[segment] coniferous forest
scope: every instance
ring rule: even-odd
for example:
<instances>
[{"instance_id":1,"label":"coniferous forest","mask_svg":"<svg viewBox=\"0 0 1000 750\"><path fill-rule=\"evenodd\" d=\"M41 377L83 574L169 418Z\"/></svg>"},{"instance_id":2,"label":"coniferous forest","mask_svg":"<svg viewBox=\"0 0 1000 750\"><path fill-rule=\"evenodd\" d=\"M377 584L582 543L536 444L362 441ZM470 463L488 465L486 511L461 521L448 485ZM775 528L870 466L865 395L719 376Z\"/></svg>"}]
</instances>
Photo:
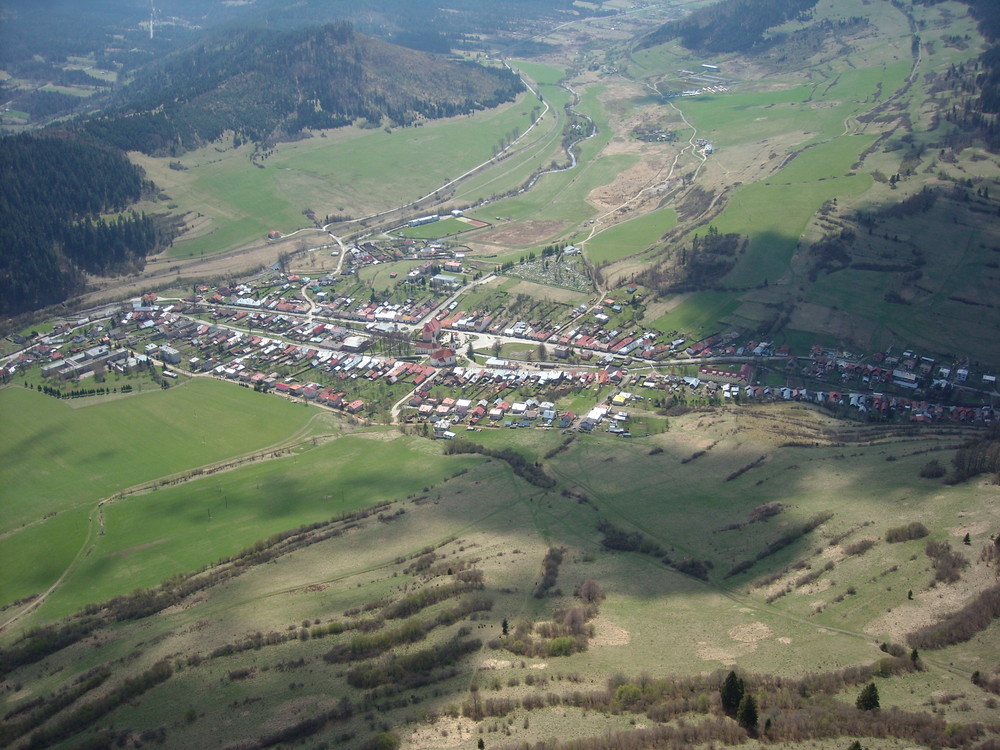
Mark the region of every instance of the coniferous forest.
<instances>
[{"instance_id":1,"label":"coniferous forest","mask_svg":"<svg viewBox=\"0 0 1000 750\"><path fill-rule=\"evenodd\" d=\"M4 191L0 191L0 314L11 315L62 301L84 288L85 273L100 274L119 273L142 269L146 255L163 241L151 217L133 212L105 220L101 215L124 211L140 198L146 185L140 170L118 151L62 136L22 134L0 138L0 167L5 179Z\"/></svg>"},{"instance_id":2,"label":"coniferous forest","mask_svg":"<svg viewBox=\"0 0 1000 750\"><path fill-rule=\"evenodd\" d=\"M679 36L685 48L709 54L733 52L745 52L764 42L764 32L802 14L808 13L816 4L816 0L723 0L693 12L682 19L665 24L644 38L640 44L640 48L654 46Z\"/></svg>"},{"instance_id":3,"label":"coniferous forest","mask_svg":"<svg viewBox=\"0 0 1000 750\"><path fill-rule=\"evenodd\" d=\"M445 117L494 106L514 98L523 88L517 76L508 69L455 61L400 47L356 33L347 23L284 32L256 29L216 36L143 71L121 94L122 102L105 116L88 121L81 127L92 136L120 148L156 155L174 155L216 139L226 131L234 131L240 139L258 142L298 133L305 128L343 127L361 118L377 124L385 118L395 125L411 124L415 119Z\"/></svg>"}]
</instances>

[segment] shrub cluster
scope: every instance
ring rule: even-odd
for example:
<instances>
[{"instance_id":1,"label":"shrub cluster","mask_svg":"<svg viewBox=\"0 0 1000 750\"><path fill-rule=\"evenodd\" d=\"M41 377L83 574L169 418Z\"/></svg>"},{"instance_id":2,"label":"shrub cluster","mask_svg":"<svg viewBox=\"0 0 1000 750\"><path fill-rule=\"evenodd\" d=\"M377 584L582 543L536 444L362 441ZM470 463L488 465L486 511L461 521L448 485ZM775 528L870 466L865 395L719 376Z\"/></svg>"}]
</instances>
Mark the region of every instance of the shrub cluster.
<instances>
[{"instance_id":1,"label":"shrub cluster","mask_svg":"<svg viewBox=\"0 0 1000 750\"><path fill-rule=\"evenodd\" d=\"M822 567L800 576L794 583L794 588L800 588L813 582L819 578L822 574L831 570L835 567L833 561L827 561Z\"/></svg>"},{"instance_id":2,"label":"shrub cluster","mask_svg":"<svg viewBox=\"0 0 1000 750\"><path fill-rule=\"evenodd\" d=\"M986 629L995 618L1000 617L1000 585L996 585L982 592L971 602L939 622L921 628L908 634L907 641L913 648L928 649L938 648L966 641Z\"/></svg>"},{"instance_id":3,"label":"shrub cluster","mask_svg":"<svg viewBox=\"0 0 1000 750\"><path fill-rule=\"evenodd\" d=\"M588 640L593 634L593 627L587 623L597 614L597 607L590 605L574 607L562 612L557 612L553 621L535 624L525 621L518 622L513 633L491 640L488 645L494 649L505 649L520 656L537 657L550 657L567 656L573 653L587 651ZM534 638L536 634L541 638Z\"/></svg>"},{"instance_id":4,"label":"shrub cluster","mask_svg":"<svg viewBox=\"0 0 1000 750\"><path fill-rule=\"evenodd\" d=\"M714 530L714 533L729 531L740 530L752 524L766 521L782 512L785 506L780 501L773 501L758 506L751 510L747 517L746 521L729 524Z\"/></svg>"},{"instance_id":5,"label":"shrub cluster","mask_svg":"<svg viewBox=\"0 0 1000 750\"><path fill-rule=\"evenodd\" d=\"M946 471L943 465L935 459L932 459L923 466L919 472L920 477L929 479L940 478L945 475Z\"/></svg>"},{"instance_id":6,"label":"shrub cluster","mask_svg":"<svg viewBox=\"0 0 1000 750\"><path fill-rule=\"evenodd\" d=\"M362 689L369 689L390 683L408 689L416 686L432 671L455 663L468 654L480 649L483 644L479 639L465 640L455 639L442 644L397 657L392 657L382 662L355 667L347 672L347 681L351 686Z\"/></svg>"},{"instance_id":7,"label":"shrub cluster","mask_svg":"<svg viewBox=\"0 0 1000 750\"><path fill-rule=\"evenodd\" d=\"M935 573L934 582L953 583L960 580L962 570L969 565L969 561L961 554L953 550L948 542L942 541L928 541L925 547L925 554L932 559Z\"/></svg>"},{"instance_id":8,"label":"shrub cluster","mask_svg":"<svg viewBox=\"0 0 1000 750\"><path fill-rule=\"evenodd\" d=\"M843 552L848 556L859 556L864 554L873 547L877 543L876 540L866 538L853 543L844 547Z\"/></svg>"},{"instance_id":9,"label":"shrub cluster","mask_svg":"<svg viewBox=\"0 0 1000 750\"><path fill-rule=\"evenodd\" d=\"M603 518L597 523L597 528L603 535L601 542L603 546L609 549L621 551L633 551L658 557L662 557L666 553L660 544L646 537L639 532L627 532L615 526Z\"/></svg>"},{"instance_id":10,"label":"shrub cluster","mask_svg":"<svg viewBox=\"0 0 1000 750\"><path fill-rule=\"evenodd\" d=\"M577 438L575 433L568 436L557 446L551 449L544 454L545 460L550 459L563 452L569 449L569 445Z\"/></svg>"},{"instance_id":11,"label":"shrub cluster","mask_svg":"<svg viewBox=\"0 0 1000 750\"><path fill-rule=\"evenodd\" d=\"M467 582L459 581L449 584L420 590L386 606L382 610L382 615L386 620L399 619L411 616L425 608L437 603L460 595L470 591L482 589L481 572L478 580L471 580Z\"/></svg>"},{"instance_id":12,"label":"shrub cluster","mask_svg":"<svg viewBox=\"0 0 1000 750\"><path fill-rule=\"evenodd\" d=\"M753 560L745 560L737 563L725 574L724 578L729 578L749 570L754 564L776 553L797 541L802 537L811 532L833 517L833 513L825 511L815 515L805 522L789 529L759 552Z\"/></svg>"},{"instance_id":13,"label":"shrub cluster","mask_svg":"<svg viewBox=\"0 0 1000 750\"><path fill-rule=\"evenodd\" d=\"M260 737L257 741L256 748L266 748L276 745L297 742L318 732L329 723L347 720L353 716L354 709L348 697L341 697L336 707L323 712L318 715L310 717L272 733Z\"/></svg>"},{"instance_id":14,"label":"shrub cluster","mask_svg":"<svg viewBox=\"0 0 1000 750\"><path fill-rule=\"evenodd\" d=\"M544 598L555 585L558 577L559 567L563 559L565 549L552 547L548 549L542 563L543 573L542 578L536 587L533 593L534 597L539 599Z\"/></svg>"},{"instance_id":15,"label":"shrub cluster","mask_svg":"<svg viewBox=\"0 0 1000 750\"><path fill-rule=\"evenodd\" d=\"M446 449L446 454L476 453L505 461L512 469L516 475L533 485L545 489L550 489L556 485L556 480L546 473L541 465L530 461L523 455L509 448L491 449L471 441L457 439L448 442Z\"/></svg>"},{"instance_id":16,"label":"shrub cluster","mask_svg":"<svg viewBox=\"0 0 1000 750\"><path fill-rule=\"evenodd\" d=\"M766 458L766 456L760 456L760 457L728 475L725 480L728 482L736 479L743 474L761 464Z\"/></svg>"},{"instance_id":17,"label":"shrub cluster","mask_svg":"<svg viewBox=\"0 0 1000 750\"><path fill-rule=\"evenodd\" d=\"M930 532L921 522L911 522L903 526L893 527L887 530L885 538L887 543L896 543L919 539L927 536Z\"/></svg>"}]
</instances>

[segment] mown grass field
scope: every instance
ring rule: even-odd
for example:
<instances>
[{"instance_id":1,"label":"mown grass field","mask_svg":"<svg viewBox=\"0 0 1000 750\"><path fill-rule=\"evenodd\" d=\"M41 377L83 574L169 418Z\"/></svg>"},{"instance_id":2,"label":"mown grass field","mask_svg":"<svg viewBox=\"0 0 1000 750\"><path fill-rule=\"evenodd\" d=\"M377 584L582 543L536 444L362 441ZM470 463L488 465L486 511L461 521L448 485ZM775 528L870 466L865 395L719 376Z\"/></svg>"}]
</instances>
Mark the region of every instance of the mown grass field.
<instances>
[{"instance_id":1,"label":"mown grass field","mask_svg":"<svg viewBox=\"0 0 1000 750\"><path fill-rule=\"evenodd\" d=\"M597 234L586 242L586 255L593 263L612 262L643 251L656 243L661 236L677 224L677 214L673 208L665 208L615 225Z\"/></svg>"},{"instance_id":2,"label":"mown grass field","mask_svg":"<svg viewBox=\"0 0 1000 750\"><path fill-rule=\"evenodd\" d=\"M472 458L444 459L435 443L411 440L392 432L342 437L318 446L306 445L291 455L120 500L105 507L106 533L96 539L91 553L38 612L43 619L63 616L89 603L106 600L136 588L155 585L171 575L199 568L280 531L326 519L380 502L413 494L474 462Z\"/></svg>"},{"instance_id":3,"label":"mown grass field","mask_svg":"<svg viewBox=\"0 0 1000 750\"><path fill-rule=\"evenodd\" d=\"M81 408L72 408L68 402L13 387L0 391L4 418L2 486L8 501L1 530L9 531L42 515L88 504L133 485L271 445L302 429L318 413L283 400L271 398L203 377L167 391L151 392Z\"/></svg>"},{"instance_id":4,"label":"mown grass field","mask_svg":"<svg viewBox=\"0 0 1000 750\"><path fill-rule=\"evenodd\" d=\"M309 421L317 419L317 412L211 380L200 379L166 391L150 392L81 407L79 401L66 402L15 387L0 390L0 410L4 415L4 428L0 433L4 458L0 472L4 509L0 545L4 569L25 574L4 576L0 588L4 604L49 586L75 557L88 534L88 517L95 513L98 501L133 486L269 446L301 432L306 436Z\"/></svg>"},{"instance_id":5,"label":"mown grass field","mask_svg":"<svg viewBox=\"0 0 1000 750\"><path fill-rule=\"evenodd\" d=\"M397 232L400 236L417 239L433 239L460 234L475 229L471 225L456 218L445 217L434 222L419 226L402 228Z\"/></svg>"},{"instance_id":6,"label":"mown grass field","mask_svg":"<svg viewBox=\"0 0 1000 750\"><path fill-rule=\"evenodd\" d=\"M695 293L687 297L671 311L656 319L648 322L652 327L662 331L680 331L701 337L717 332L718 323L739 307L739 301L728 293L707 291Z\"/></svg>"}]
</instances>

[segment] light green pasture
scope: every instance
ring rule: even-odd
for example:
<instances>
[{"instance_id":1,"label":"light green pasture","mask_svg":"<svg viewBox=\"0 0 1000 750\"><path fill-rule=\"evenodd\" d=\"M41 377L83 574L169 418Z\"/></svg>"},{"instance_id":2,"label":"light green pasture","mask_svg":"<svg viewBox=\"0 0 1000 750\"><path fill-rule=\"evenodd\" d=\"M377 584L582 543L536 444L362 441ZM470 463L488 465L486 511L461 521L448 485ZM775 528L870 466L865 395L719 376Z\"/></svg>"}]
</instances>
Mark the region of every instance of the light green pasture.
<instances>
[{"instance_id":1,"label":"light green pasture","mask_svg":"<svg viewBox=\"0 0 1000 750\"><path fill-rule=\"evenodd\" d=\"M446 217L432 223L413 227L408 226L399 230L398 234L405 237L420 239L433 239L461 233L471 231L474 227L456 218Z\"/></svg>"},{"instance_id":2,"label":"light green pasture","mask_svg":"<svg viewBox=\"0 0 1000 750\"><path fill-rule=\"evenodd\" d=\"M4 414L0 434L0 485L5 500L1 531L9 531L51 513L94 504L100 499L137 484L273 444L303 428L316 411L203 377L165 391L147 392L87 406L78 401L67 402L18 388L0 389L0 413Z\"/></svg>"},{"instance_id":3,"label":"light green pasture","mask_svg":"<svg viewBox=\"0 0 1000 750\"><path fill-rule=\"evenodd\" d=\"M40 609L40 618L63 616L85 605L157 583L172 575L196 569L280 531L329 518L382 501L398 499L440 482L444 477L480 460L470 456L452 458L441 456L439 444L422 439L398 437L389 441L347 435L320 446L309 446L289 457L248 465L239 469L128 498L105 507L106 534L97 538L93 550Z\"/></svg>"},{"instance_id":4,"label":"light green pasture","mask_svg":"<svg viewBox=\"0 0 1000 750\"><path fill-rule=\"evenodd\" d=\"M500 139L515 129L522 133L530 123L530 109L538 103L527 93L513 103L487 112L386 132L382 130L331 131L329 138L317 137L278 146L259 169L251 164L249 146L223 154L205 149L180 158L187 171L164 170L166 160L153 160L161 185L181 208L202 213L213 221L206 233L176 242L171 253L176 257L189 257L233 248L260 237L272 228L287 232L308 223L301 212L310 208L318 215L362 215L402 205L432 191L464 171L490 159Z\"/></svg>"},{"instance_id":5,"label":"light green pasture","mask_svg":"<svg viewBox=\"0 0 1000 750\"><path fill-rule=\"evenodd\" d=\"M723 292L704 291L693 294L671 311L657 319L649 322L652 327L662 331L674 330L683 332L692 337L698 337L716 332L721 320L739 307L739 300L729 293Z\"/></svg>"},{"instance_id":6,"label":"light green pasture","mask_svg":"<svg viewBox=\"0 0 1000 750\"><path fill-rule=\"evenodd\" d=\"M616 225L605 230L586 242L586 255L593 263L612 262L640 252L650 247L667 231L677 225L677 214L671 207L655 211Z\"/></svg>"}]
</instances>

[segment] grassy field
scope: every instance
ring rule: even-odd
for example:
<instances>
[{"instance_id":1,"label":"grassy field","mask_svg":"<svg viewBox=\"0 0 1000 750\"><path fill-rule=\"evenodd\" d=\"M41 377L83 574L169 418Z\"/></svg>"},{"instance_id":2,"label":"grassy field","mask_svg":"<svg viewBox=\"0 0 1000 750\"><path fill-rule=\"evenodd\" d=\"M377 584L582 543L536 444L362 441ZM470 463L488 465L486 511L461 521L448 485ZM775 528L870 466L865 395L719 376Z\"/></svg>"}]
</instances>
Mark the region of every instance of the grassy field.
<instances>
[{"instance_id":1,"label":"grassy field","mask_svg":"<svg viewBox=\"0 0 1000 750\"><path fill-rule=\"evenodd\" d=\"M523 132L530 123L531 98L523 95L517 102L489 111L392 131L348 129L278 146L259 169L250 162L250 145L220 153L211 146L179 158L184 170L168 169L167 160L134 155L153 180L169 195L179 215L191 210L204 216L190 236L176 242L170 253L175 257L191 257L230 249L263 236L270 228L286 232L309 224L301 212L309 208L318 215L365 215L407 203L490 158L500 139L515 128Z\"/></svg>"},{"instance_id":2,"label":"grassy field","mask_svg":"<svg viewBox=\"0 0 1000 750\"><path fill-rule=\"evenodd\" d=\"M4 428L0 433L3 455L2 481L4 504L0 549L5 569L27 571L29 577L4 576L0 599L4 604L39 590L41 583L54 581L53 573L65 569L87 537L88 518L99 500L135 485L259 449L291 437L296 431L308 435L308 422L317 418L316 412L212 380L200 379L166 391L150 392L85 406L80 401L66 402L15 387L0 390L0 410L4 415ZM39 548L46 547L45 560L39 564Z\"/></svg>"},{"instance_id":3,"label":"grassy field","mask_svg":"<svg viewBox=\"0 0 1000 750\"><path fill-rule=\"evenodd\" d=\"M633 255L646 249L652 245L667 231L677 225L677 213L671 208L665 208L615 225L601 232L586 242L585 246L587 258L593 263L612 262Z\"/></svg>"},{"instance_id":4,"label":"grassy field","mask_svg":"<svg viewBox=\"0 0 1000 750\"><path fill-rule=\"evenodd\" d=\"M169 576L199 568L280 531L326 519L380 502L415 494L474 462L472 457L445 459L435 443L382 432L369 435L345 436L317 446L306 445L291 455L111 503L105 510L106 533L98 537L90 553L39 610L39 618L50 619L63 616L89 603L102 601L140 587L153 586ZM384 472L386 464L394 467L391 473Z\"/></svg>"},{"instance_id":5,"label":"grassy field","mask_svg":"<svg viewBox=\"0 0 1000 750\"><path fill-rule=\"evenodd\" d=\"M935 538L959 546L966 531L973 537L969 557L987 540L997 489L979 481L950 488L918 477L921 465L956 438L928 431L899 440L871 428L854 428L802 407L776 406L749 410L713 410L672 418L667 433L626 441L602 434L579 436L559 455L543 457L566 439L556 431L485 430L473 438L493 449L512 447L559 481L547 491L517 479L503 461L440 457L436 444L400 437L386 443L352 435L269 464L258 491L253 471L200 480L185 493L166 489L108 509L109 537L134 546L115 556L110 545L86 564L102 582L164 563L170 540L137 549L150 516L171 517L167 531L219 528L219 553L235 516L266 513L267 497L300 496L272 483L305 481L304 461L317 468L337 450L346 450L314 495L340 487L354 464L382 455L404 475L417 454L440 469L416 495L385 510L391 521L370 518L353 524L351 531L257 566L159 615L125 624L14 673L42 695L91 667L127 656L140 669L166 656L178 666L169 680L114 712L115 725L141 733L165 725L167 747L212 746L273 732L336 706L331 693L361 705L372 693L345 685L343 667L325 664L321 654L355 635L310 637L315 624L359 620L344 613L367 606L370 618L389 602L454 581L449 574L471 564L482 571L492 610L428 632L427 641L396 649L397 658L457 637L498 638L502 621L538 623L579 601L571 594L585 579L596 580L605 592L587 650L568 657L523 658L486 647L461 662L454 674L439 669L426 687L410 688L399 705L384 693L378 720L412 747L450 747L456 738L494 740L493 726L515 740L533 742L558 729L566 740L634 728L629 711L580 710L556 703L581 690L600 690L611 673L630 679L703 674L733 667L793 677L874 662L882 640L899 640L910 624L954 606L984 581L987 570L974 561L958 584L930 587L922 541L888 545L882 539L888 526L920 519ZM878 680L883 705L918 711L929 694L964 693L964 700L939 704L940 718L958 725L991 719L986 695L968 685L969 672L995 662L995 625L971 642L940 652L922 651L928 671ZM596 526L601 518L659 543L672 560L703 559L714 563L706 581L679 574L652 556L603 548ZM793 525L825 510L833 514L823 525L733 579L724 577L731 564L759 552ZM488 700L542 695L540 707L476 721L460 716L473 684ZM326 725L316 736L356 744L381 729L358 715ZM555 594L532 596L547 548L563 548ZM238 644L255 633L293 636L288 641L224 655L225 644ZM782 503L777 517L735 530L755 506ZM844 553L847 545L866 537L876 544L862 556ZM421 611L415 618L428 621L453 604L447 601ZM811 570L820 571L815 583L795 587L796 578ZM403 477L383 498L411 491ZM857 687L830 699L853 703ZM771 591L787 585L792 591L769 602ZM730 481L725 478L763 456L763 460ZM254 709L236 718L232 711L248 701ZM779 574L775 584L754 583L767 574ZM353 491L368 485L359 469ZM895 746L864 738L869 748Z\"/></svg>"},{"instance_id":6,"label":"grassy field","mask_svg":"<svg viewBox=\"0 0 1000 750\"><path fill-rule=\"evenodd\" d=\"M209 379L199 379L167 391L145 393L91 406L83 406L15 388L0 390L5 428L3 432L3 491L16 501L5 512L2 531L10 531L46 513L57 512L93 502L128 487L198 465L207 464L274 444L303 429L317 413L278 399L267 397Z\"/></svg>"},{"instance_id":7,"label":"grassy field","mask_svg":"<svg viewBox=\"0 0 1000 750\"><path fill-rule=\"evenodd\" d=\"M729 294L721 292L699 292L686 297L677 307L657 319L647 322L654 328L664 331L678 331L695 339L718 332L722 320L739 307L739 300Z\"/></svg>"},{"instance_id":8,"label":"grassy field","mask_svg":"<svg viewBox=\"0 0 1000 750\"><path fill-rule=\"evenodd\" d=\"M471 225L457 218L445 217L435 222L415 227L405 227L399 230L398 234L402 236L417 239L435 239L463 233L476 228Z\"/></svg>"}]
</instances>

